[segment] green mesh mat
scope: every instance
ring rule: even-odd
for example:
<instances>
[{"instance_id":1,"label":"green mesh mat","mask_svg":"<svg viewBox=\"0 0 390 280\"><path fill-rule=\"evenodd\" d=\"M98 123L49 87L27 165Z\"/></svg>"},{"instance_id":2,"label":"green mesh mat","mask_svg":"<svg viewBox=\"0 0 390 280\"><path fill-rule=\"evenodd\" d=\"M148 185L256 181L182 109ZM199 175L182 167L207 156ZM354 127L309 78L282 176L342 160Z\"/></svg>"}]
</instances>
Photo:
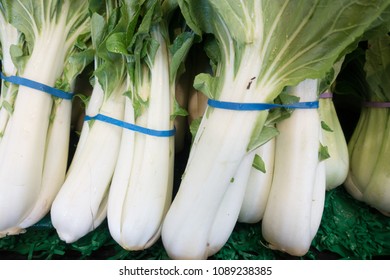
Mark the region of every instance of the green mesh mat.
<instances>
[{"instance_id":1,"label":"green mesh mat","mask_svg":"<svg viewBox=\"0 0 390 280\"><path fill-rule=\"evenodd\" d=\"M246 259L250 260L307 259L390 259L390 218L385 216L368 206L355 200L346 193L343 187L339 187L327 193L323 219L319 230L312 244L311 250L303 257L293 257L286 254L268 249L261 235L261 223L253 224L246 224L238 223L226 245L216 254L209 259L234 260ZM97 229L73 244L67 244L59 239L50 222L49 217L45 217L42 221L28 229L26 233L16 236L10 236L0 239L0 259L70 259L74 260L83 259L123 259L148 260L169 259L160 240L150 248L142 251L127 251L121 248L110 236L106 223L101 224Z\"/></svg>"}]
</instances>

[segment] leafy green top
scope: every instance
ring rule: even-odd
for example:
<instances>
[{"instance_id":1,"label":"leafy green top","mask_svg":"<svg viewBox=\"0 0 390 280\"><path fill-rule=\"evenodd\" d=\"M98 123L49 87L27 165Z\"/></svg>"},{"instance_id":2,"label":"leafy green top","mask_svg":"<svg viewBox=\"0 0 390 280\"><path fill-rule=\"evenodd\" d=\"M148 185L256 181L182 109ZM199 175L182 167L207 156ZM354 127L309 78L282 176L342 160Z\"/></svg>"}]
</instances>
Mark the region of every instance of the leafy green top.
<instances>
[{"instance_id":1,"label":"leafy green top","mask_svg":"<svg viewBox=\"0 0 390 280\"><path fill-rule=\"evenodd\" d=\"M323 78L336 61L355 48L360 39L372 29L382 27L383 22L388 23L389 0L372 0L368 1L344 0L339 1L327 0L266 0L262 1L246 0L239 1L233 0L220 1L216 0L179 0L179 4L189 26L198 34L210 33L214 35L219 44L220 57L219 65L222 69L233 53L235 72L237 74L241 65L242 54L246 49L258 45L254 50L260 59L261 65L256 82L259 94L268 94L270 100L274 99L285 86L295 85L301 81L308 78L314 79ZM224 75L217 76L223 81ZM216 89L212 85L207 88ZM219 93L213 93L217 98Z\"/></svg>"}]
</instances>

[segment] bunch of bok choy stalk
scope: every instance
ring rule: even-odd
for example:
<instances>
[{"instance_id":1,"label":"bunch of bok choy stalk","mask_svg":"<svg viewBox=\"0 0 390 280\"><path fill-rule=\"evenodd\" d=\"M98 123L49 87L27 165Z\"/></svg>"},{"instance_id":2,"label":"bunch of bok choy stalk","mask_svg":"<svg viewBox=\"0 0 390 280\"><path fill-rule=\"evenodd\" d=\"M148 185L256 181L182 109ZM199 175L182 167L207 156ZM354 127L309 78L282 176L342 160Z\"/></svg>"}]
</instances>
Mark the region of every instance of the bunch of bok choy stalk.
<instances>
[{"instance_id":1,"label":"bunch of bok choy stalk","mask_svg":"<svg viewBox=\"0 0 390 280\"><path fill-rule=\"evenodd\" d=\"M272 103L284 87L295 85L306 79L322 78L335 62L347 52L351 51L364 33L389 5L389 1L370 1L365 4L352 0L336 1L290 1L286 0L252 1L224 1L208 0L192 1L180 0L179 5L188 24L197 34L210 33L216 37L219 53L219 58L214 76L203 74L198 75L195 81L199 89L211 99L224 102L249 103ZM162 231L162 240L169 257L177 259L203 259L209 256L209 239L211 230L227 189L234 177L240 164L247 153L258 146L257 136L263 127L268 115L268 111L232 111L208 106L201 122L192 146L187 165L178 191L164 221Z\"/></svg>"},{"instance_id":2,"label":"bunch of bok choy stalk","mask_svg":"<svg viewBox=\"0 0 390 280\"><path fill-rule=\"evenodd\" d=\"M390 96L389 92L390 84L390 36L387 34L368 40L368 47L365 53L364 73L365 85L363 96L364 101L359 118L348 145L350 160L350 166L347 179L344 183L347 191L356 199L364 202L377 209L385 215L390 216L390 192L388 174L389 166L388 161L390 149L389 145L390 141L390 122L389 118L390 114Z\"/></svg>"},{"instance_id":3,"label":"bunch of bok choy stalk","mask_svg":"<svg viewBox=\"0 0 390 280\"><path fill-rule=\"evenodd\" d=\"M250 223L256 223L262 220L267 202L274 175L275 153L276 136L279 134L276 124L290 116L294 109L290 107L278 107L270 110L266 121L259 135L260 146L250 152L254 154L253 161L249 175L247 179L245 195L240 211L238 219L239 222ZM284 91L278 95L278 101L282 106L285 105L299 102L299 97L288 94Z\"/></svg>"},{"instance_id":4,"label":"bunch of bok choy stalk","mask_svg":"<svg viewBox=\"0 0 390 280\"><path fill-rule=\"evenodd\" d=\"M258 138L258 147L250 151L245 155L229 185L220 204L218 211L213 222L208 241L209 247L208 255L211 256L219 251L225 244L228 240L237 222L255 223L261 220L264 213L272 181L273 175L275 152L275 136L279 134L274 124L291 115L290 112L284 108L273 108L269 113Z\"/></svg>"},{"instance_id":5,"label":"bunch of bok choy stalk","mask_svg":"<svg viewBox=\"0 0 390 280\"><path fill-rule=\"evenodd\" d=\"M255 149L249 152L253 154L253 161L250 167L250 172L246 184L245 196L243 200L238 218L238 222L251 223L256 223L262 220L267 202L273 178L275 159L275 138L279 133L276 124L284 119L289 117L293 111L293 108L283 107L285 105L299 102L299 97L285 93L285 89L278 97L276 102L283 106L281 107L277 107L270 110L266 121L259 135L259 146Z\"/></svg>"},{"instance_id":6,"label":"bunch of bok choy stalk","mask_svg":"<svg viewBox=\"0 0 390 280\"><path fill-rule=\"evenodd\" d=\"M335 85L335 81L341 68L344 58L341 58L334 66L326 77L326 78L322 80L320 85L319 112L322 126L323 144L326 147L330 157L325 161L326 179L326 189L330 190L339 186L344 182L348 174L349 162L349 157L347 143L346 139L339 120L333 100L333 93Z\"/></svg>"},{"instance_id":7,"label":"bunch of bok choy stalk","mask_svg":"<svg viewBox=\"0 0 390 280\"><path fill-rule=\"evenodd\" d=\"M102 3L103 9L96 9L91 18L91 37L95 55L94 59L93 88L86 110L86 117L75 153L63 184L51 207L51 215L52 223L61 239L68 243L76 241L101 224L106 217L108 192L118 155L122 131L122 128L104 121L105 118L111 118L119 121L123 119L125 103L124 94L127 90L128 82L126 59L123 55L112 52L110 40L122 32L126 32L136 18L119 1L109 0Z\"/></svg>"},{"instance_id":8,"label":"bunch of bok choy stalk","mask_svg":"<svg viewBox=\"0 0 390 280\"><path fill-rule=\"evenodd\" d=\"M273 177L267 202L265 208L262 223L262 234L271 249L283 251L295 256L301 256L307 253L320 224L324 207L326 183L324 159L322 155L322 135L321 124L318 110L314 108L294 110L290 117L281 121L276 124L279 133L276 137ZM318 99L319 81L315 79L308 79L301 82L296 86L287 88L290 94L298 97L301 102L313 101Z\"/></svg>"},{"instance_id":9,"label":"bunch of bok choy stalk","mask_svg":"<svg viewBox=\"0 0 390 280\"><path fill-rule=\"evenodd\" d=\"M175 90L177 72L182 64L193 41L193 32L186 32L179 34L172 43L169 37L168 28L170 12L173 9L163 5L168 1L150 0L129 2L140 9L140 24L135 29L134 39L130 42L122 42L126 47L123 51L129 62L128 66L129 76L129 92L126 96L125 115L124 120L151 131L135 130L123 130L118 159L109 193L107 218L110 232L113 238L124 248L128 250L139 250L147 248L154 244L160 237L161 225L172 199L173 185L174 142Z\"/></svg>"},{"instance_id":10,"label":"bunch of bok choy stalk","mask_svg":"<svg viewBox=\"0 0 390 280\"><path fill-rule=\"evenodd\" d=\"M8 47L3 48L3 57L10 56L17 69L16 76L2 77L11 82L20 84L14 102L10 102L7 110L11 113L4 129L0 144L0 235L16 234L40 220L47 212L64 179L67 165L72 98L68 91L72 91L76 77L92 59L88 44L90 33L89 1L81 0L74 1L66 0L45 0L41 1L21 0L14 1L2 0L0 4L6 20L22 34L24 40L9 46L9 54L4 54ZM4 68L8 68L9 59L3 60ZM60 94L60 97L54 96L53 91Z\"/></svg>"}]
</instances>

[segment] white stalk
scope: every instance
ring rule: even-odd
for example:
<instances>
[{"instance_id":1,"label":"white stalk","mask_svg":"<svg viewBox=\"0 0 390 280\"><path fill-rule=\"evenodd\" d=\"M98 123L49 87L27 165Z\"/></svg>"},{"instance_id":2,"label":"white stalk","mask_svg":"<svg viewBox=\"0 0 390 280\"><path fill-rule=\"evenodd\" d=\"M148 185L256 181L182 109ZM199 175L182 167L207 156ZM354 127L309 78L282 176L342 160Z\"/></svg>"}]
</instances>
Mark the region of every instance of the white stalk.
<instances>
[{"instance_id":1,"label":"white stalk","mask_svg":"<svg viewBox=\"0 0 390 280\"><path fill-rule=\"evenodd\" d=\"M211 256L218 252L227 242L237 222L244 211L247 216L252 217L264 212L272 179L274 155L275 138L272 139L255 150L249 152L245 156L240 164L236 174L229 185L214 220L210 233L208 244L208 256ZM253 175L254 172L264 174L253 167L254 158L256 154L261 155L266 165L270 171L266 176ZM252 185L249 184L251 180Z\"/></svg>"},{"instance_id":2,"label":"white stalk","mask_svg":"<svg viewBox=\"0 0 390 280\"><path fill-rule=\"evenodd\" d=\"M160 236L160 230L163 219L170 204L172 194L174 143L173 137L159 137L137 133L133 135L127 133L123 136L131 141L122 145L112 184L109 198L108 213L109 226L116 241L124 248L128 250L141 250L151 246ZM148 88L148 107L136 121L138 125L157 130L168 130L173 128L171 117L173 110L173 99L169 77L169 62L166 44L158 28L152 31L152 36L159 41L160 46L157 52L150 73L150 88ZM132 146L132 137L134 137L134 146Z\"/></svg>"},{"instance_id":3,"label":"white stalk","mask_svg":"<svg viewBox=\"0 0 390 280\"><path fill-rule=\"evenodd\" d=\"M37 90L20 86L16 99L13 113L6 128L0 148L0 231L7 232L12 232L14 227L20 223L30 211L39 195L42 182L43 167L45 154L46 141L50 115L53 101L50 95ZM53 87L55 82L63 70L64 60L66 54L64 46L66 41L67 32L55 32L59 29L43 28L34 43L34 48L23 72L18 75ZM62 30L66 30L65 26L66 20L66 12L55 22ZM17 203L8 204L12 201L19 201Z\"/></svg>"},{"instance_id":4,"label":"white stalk","mask_svg":"<svg viewBox=\"0 0 390 280\"><path fill-rule=\"evenodd\" d=\"M71 123L72 102L69 100L57 100L57 104L54 104L54 118L50 123L48 131L47 143L45 155L43 172L40 192L34 206L27 216L19 225L22 228L26 228L33 225L41 219L48 213L53 201L64 181L66 172L68 156L69 139Z\"/></svg>"},{"instance_id":5,"label":"white stalk","mask_svg":"<svg viewBox=\"0 0 390 280\"><path fill-rule=\"evenodd\" d=\"M18 44L19 34L16 28L15 28L5 20L2 12L0 12L0 23L2 30L0 33L0 39L2 51L2 70L4 75L10 76L16 74L17 70L14 64L10 55L10 48L12 44ZM14 100L17 90L18 86L10 83L8 83L3 80L1 82L0 109L0 143L4 142L3 141L3 136L9 120L12 113L9 108L6 107L6 103L13 107ZM12 228L12 224L8 226L0 226L0 237L9 234L19 234L22 230L17 227ZM4 210L0 205L0 211L6 211L7 206L6 201L2 202L4 206ZM3 215L0 216L3 218Z\"/></svg>"},{"instance_id":6,"label":"white stalk","mask_svg":"<svg viewBox=\"0 0 390 280\"><path fill-rule=\"evenodd\" d=\"M349 162L349 156L347 144L345 137L336 112L332 98L319 98L319 111L321 120L333 131L324 130L322 131L323 137L323 144L328 147L328 151L331 157L325 161L326 169L326 178L327 190L330 190L339 186L344 182L348 174Z\"/></svg>"},{"instance_id":7,"label":"white stalk","mask_svg":"<svg viewBox=\"0 0 390 280\"><path fill-rule=\"evenodd\" d=\"M322 161L318 164L316 178L313 189L312 201L311 216L311 239L313 240L317 233L320 226L324 209L325 200L326 184L326 160Z\"/></svg>"},{"instance_id":8,"label":"white stalk","mask_svg":"<svg viewBox=\"0 0 390 280\"><path fill-rule=\"evenodd\" d=\"M121 242L121 238L122 210L126 195L131 170L133 165L134 151L135 143L134 145L135 132L127 129L123 129L121 139L118 158L117 160L109 193L107 207L107 218L109 230L112 237L117 243ZM128 123L135 123L134 114L134 110L132 102L129 98L125 98L125 104L124 121Z\"/></svg>"},{"instance_id":9,"label":"white stalk","mask_svg":"<svg viewBox=\"0 0 390 280\"><path fill-rule=\"evenodd\" d=\"M389 142L390 142L389 135L389 128L387 128L387 134L384 140L381 152L378 159L370 181L368 185L363 194L363 201L369 205L375 208L383 214L390 217L390 189L388 184L389 180L388 175L388 165L384 163L387 162L389 158L390 151Z\"/></svg>"},{"instance_id":10,"label":"white stalk","mask_svg":"<svg viewBox=\"0 0 390 280\"><path fill-rule=\"evenodd\" d=\"M176 259L205 259L208 255L208 241L215 217L229 185L246 153L256 121L260 119L263 124L267 116L267 112L246 111L238 112L208 107L205 113L192 146L186 169L183 175L180 187L167 214L163 224L162 233L162 240L169 257ZM250 48L256 48L260 46L254 45L243 50L240 70L234 74L234 58L232 54L229 61L224 66L225 72L223 88L221 90L220 100L237 102L267 102L267 96L271 88L255 88L256 80L253 80L253 86L248 88L248 84L253 77L257 77L261 63L258 55L259 51Z\"/></svg>"},{"instance_id":11,"label":"white stalk","mask_svg":"<svg viewBox=\"0 0 390 280\"><path fill-rule=\"evenodd\" d=\"M20 35L17 29L12 25L8 23L4 17L2 12L0 12L0 25L2 29L0 33L0 43L2 50L2 71L4 75L9 76L16 75L17 70L12 60L10 52L10 47L17 44L19 40ZM11 113L4 103L7 103L13 107L14 100L17 89L17 85L9 84L2 80L1 83L0 108L0 141L12 112Z\"/></svg>"},{"instance_id":12,"label":"white stalk","mask_svg":"<svg viewBox=\"0 0 390 280\"><path fill-rule=\"evenodd\" d=\"M390 216L389 160L390 152L390 107L373 105L368 104L362 108L358 124L353 134L352 140L349 144L351 165L348 179L345 184L347 191L355 198L364 202L387 216ZM383 36L369 42L370 47L366 52L366 61L364 68L366 75L367 87L366 91L370 93L369 101L383 103L390 100L387 90L390 86L389 80L390 76L390 38L388 33ZM360 120L365 120L364 124Z\"/></svg>"},{"instance_id":13,"label":"white stalk","mask_svg":"<svg viewBox=\"0 0 390 280\"><path fill-rule=\"evenodd\" d=\"M357 125L348 144L349 154L349 171L346 179L344 185L347 191L357 200L363 200L364 193L372 177L375 164L367 164L367 162L377 162L380 155L384 137L387 118L387 112L381 108L363 108ZM372 137L373 133L377 136Z\"/></svg>"},{"instance_id":14,"label":"white stalk","mask_svg":"<svg viewBox=\"0 0 390 280\"><path fill-rule=\"evenodd\" d=\"M110 184L118 155L122 129L115 125L96 120L91 126L84 144L80 148L80 154L71 163L72 167L66 176L66 179L54 201L51 208L51 216L52 222L60 238L68 243L74 242L96 228L106 218L106 211L107 197ZM121 120L123 119L124 105L124 98L123 93L126 89L126 82L116 88L104 102L101 107L99 113Z\"/></svg>"},{"instance_id":15,"label":"white stalk","mask_svg":"<svg viewBox=\"0 0 390 280\"><path fill-rule=\"evenodd\" d=\"M273 138L256 149L254 153L260 156L264 162L266 171L265 173L253 167L252 168L248 180L244 199L240 211L238 219L239 222L248 223L258 223L263 217L269 194L272 182L274 166L275 148L275 138Z\"/></svg>"},{"instance_id":16,"label":"white stalk","mask_svg":"<svg viewBox=\"0 0 390 280\"><path fill-rule=\"evenodd\" d=\"M240 164L236 174L229 185L220 204L209 233L207 252L208 256L212 256L216 253L225 245L234 229L237 221L247 186L248 178L251 171L254 157L254 152L250 152L245 156Z\"/></svg>"},{"instance_id":17,"label":"white stalk","mask_svg":"<svg viewBox=\"0 0 390 280\"><path fill-rule=\"evenodd\" d=\"M98 114L101 107L104 101L104 92L102 87L100 83L96 79L92 90L91 96L86 109L85 115L90 116L94 116ZM82 153L84 144L85 144L88 138L89 133L90 129L90 125L84 121L77 144L77 147L73 156L72 161L77 161L78 156ZM74 165L70 165L67 172L70 173Z\"/></svg>"},{"instance_id":18,"label":"white stalk","mask_svg":"<svg viewBox=\"0 0 390 280\"><path fill-rule=\"evenodd\" d=\"M244 155L253 128L250 124L255 122L257 114L253 112L245 112L235 113L215 110L207 120L207 125L202 131L198 132L201 136L193 145L192 155L183 176L181 184L164 221L162 235L164 246L171 258L178 259L202 259L207 258L208 236L221 202L231 180L234 176ZM215 141L220 138L215 135L224 135L223 142ZM249 125L243 127L243 122ZM204 161L206 157L212 159Z\"/></svg>"},{"instance_id":19,"label":"white stalk","mask_svg":"<svg viewBox=\"0 0 390 280\"><path fill-rule=\"evenodd\" d=\"M343 183L349 194L359 201L362 201L375 208L385 215L390 216L390 190L387 183L388 179L388 166L387 162L390 150L389 145L389 109L385 108L363 108L364 115L360 117L368 120L361 124L365 126L360 128L359 122L355 129L352 140L348 145L351 151L351 165L347 180ZM363 165L367 168L362 173Z\"/></svg>"},{"instance_id":20,"label":"white stalk","mask_svg":"<svg viewBox=\"0 0 390 280\"><path fill-rule=\"evenodd\" d=\"M315 225L319 223L322 213L319 216L319 209L323 208L322 199L325 195L325 181L322 185L324 189L320 189L320 182L316 183L319 163L319 151L321 132L318 110L312 109L299 109L294 111L290 117L278 123L277 127L280 133L276 138L276 142L274 176L262 223L262 233L270 248L286 252L291 255L300 256L306 254L310 247L312 241ZM301 101L312 101L317 99L317 80L305 80L292 89L292 94L299 96Z\"/></svg>"}]
</instances>

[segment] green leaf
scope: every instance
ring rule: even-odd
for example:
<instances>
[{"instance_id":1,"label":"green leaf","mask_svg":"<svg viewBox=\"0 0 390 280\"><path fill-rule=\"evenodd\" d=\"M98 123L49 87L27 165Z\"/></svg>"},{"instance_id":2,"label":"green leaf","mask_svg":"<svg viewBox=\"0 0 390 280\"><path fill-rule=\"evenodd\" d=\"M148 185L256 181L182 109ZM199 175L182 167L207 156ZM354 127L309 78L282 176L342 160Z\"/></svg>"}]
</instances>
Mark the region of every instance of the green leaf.
<instances>
[{"instance_id":1,"label":"green leaf","mask_svg":"<svg viewBox=\"0 0 390 280\"><path fill-rule=\"evenodd\" d=\"M173 43L169 48L172 57L170 65L170 80L172 84L175 80L179 69L182 65L185 60L192 45L194 40L194 34L191 32L186 32L182 33L176 37Z\"/></svg>"},{"instance_id":2,"label":"green leaf","mask_svg":"<svg viewBox=\"0 0 390 280\"><path fill-rule=\"evenodd\" d=\"M253 167L261 172L266 173L266 168L265 163L261 157L257 153L254 158L253 164L252 165Z\"/></svg>"},{"instance_id":3,"label":"green leaf","mask_svg":"<svg viewBox=\"0 0 390 280\"><path fill-rule=\"evenodd\" d=\"M12 62L13 62L17 69L24 69L26 62L27 64L28 58L28 57L25 53L20 45L11 45L10 50L10 54L12 58Z\"/></svg>"},{"instance_id":4,"label":"green leaf","mask_svg":"<svg viewBox=\"0 0 390 280\"><path fill-rule=\"evenodd\" d=\"M191 123L189 129L190 127L190 132L192 136L192 139L194 139L197 132L199 128L202 118L196 118L198 119L194 119Z\"/></svg>"},{"instance_id":5,"label":"green leaf","mask_svg":"<svg viewBox=\"0 0 390 280\"><path fill-rule=\"evenodd\" d=\"M383 35L374 39L368 41L368 48L366 52L366 62L364 68L366 75L366 79L369 86L372 100L383 101L390 101L390 91L389 93L390 85L390 36L387 34L383 34Z\"/></svg>"},{"instance_id":6,"label":"green leaf","mask_svg":"<svg viewBox=\"0 0 390 280\"><path fill-rule=\"evenodd\" d=\"M255 39L253 38L257 35L254 29L256 27L253 23L253 18L251 18L250 14L256 7L255 1L245 1L245 5L240 1L230 1L210 0L209 2L218 15L222 18L222 21L226 24L231 36L233 37L233 39L239 42L252 43Z\"/></svg>"},{"instance_id":7,"label":"green leaf","mask_svg":"<svg viewBox=\"0 0 390 280\"><path fill-rule=\"evenodd\" d=\"M204 73L200 73L195 77L193 85L194 88L199 91L206 95L208 98L212 99L214 98L216 83L216 79L209 74Z\"/></svg>"},{"instance_id":8,"label":"green leaf","mask_svg":"<svg viewBox=\"0 0 390 280\"><path fill-rule=\"evenodd\" d=\"M174 112L172 118L174 118L178 116L184 116L184 117L188 116L188 111L181 107L175 98L174 103Z\"/></svg>"},{"instance_id":9,"label":"green leaf","mask_svg":"<svg viewBox=\"0 0 390 280\"><path fill-rule=\"evenodd\" d=\"M86 108L87 108L88 103L91 97L90 95L86 96L88 95L80 94L75 94L74 96L75 98L79 98L81 101L85 109Z\"/></svg>"},{"instance_id":10,"label":"green leaf","mask_svg":"<svg viewBox=\"0 0 390 280\"><path fill-rule=\"evenodd\" d=\"M369 87L366 80L366 74L364 70L365 58L365 50L363 47L359 47L350 54L346 55L340 72L337 78L337 81L334 88L334 93L346 95L347 94L352 96L351 101L356 100L359 102L358 107L361 108L361 101L369 99Z\"/></svg>"},{"instance_id":11,"label":"green leaf","mask_svg":"<svg viewBox=\"0 0 390 280\"><path fill-rule=\"evenodd\" d=\"M180 7L189 25L197 34L212 33L218 40L222 56L220 63L235 53L239 61L234 62L235 67L242 64L240 55L245 49L258 44L258 56L263 62L257 78L257 84L260 88L259 92L268 91L267 96L269 100L273 100L282 90L286 86L293 86L306 79L322 79L337 61L355 48L365 33L389 6L389 0L371 0L367 1L345 0L336 1L332 0L285 0L245 1L227 0L223 1L213 0L179 0ZM222 75L220 83L224 83ZM219 96L218 92L213 96Z\"/></svg>"},{"instance_id":12,"label":"green leaf","mask_svg":"<svg viewBox=\"0 0 390 280\"><path fill-rule=\"evenodd\" d=\"M4 107L9 114L12 114L14 110L13 106L8 102L6 100L2 100L1 107Z\"/></svg>"},{"instance_id":13,"label":"green leaf","mask_svg":"<svg viewBox=\"0 0 390 280\"><path fill-rule=\"evenodd\" d=\"M333 91L334 84L338 75L341 70L342 65L344 61L344 57L343 57L337 61L333 66L326 74L324 78L320 80L319 88L319 92L320 94L325 92L328 91Z\"/></svg>"},{"instance_id":14,"label":"green leaf","mask_svg":"<svg viewBox=\"0 0 390 280\"><path fill-rule=\"evenodd\" d=\"M106 95L109 96L117 87L125 81L127 73L126 57L127 53L127 45L128 41L127 34L127 28L133 19L128 19L129 13L127 7L123 6L119 6L117 5L107 5L105 10L102 15L96 14L92 15L92 24L93 22L91 33L92 41L96 52L95 57L95 69L94 74L101 85Z\"/></svg>"},{"instance_id":15,"label":"green leaf","mask_svg":"<svg viewBox=\"0 0 390 280\"><path fill-rule=\"evenodd\" d=\"M126 38L127 34L124 32L117 32L119 33L115 33L108 37L106 44L106 46L107 50L113 53L121 54L123 55L127 55L127 51Z\"/></svg>"},{"instance_id":16,"label":"green leaf","mask_svg":"<svg viewBox=\"0 0 390 280\"><path fill-rule=\"evenodd\" d=\"M323 145L320 143L319 151L318 155L319 159L319 161L321 161L325 160L330 157L330 155L328 151L328 147Z\"/></svg>"},{"instance_id":17,"label":"green leaf","mask_svg":"<svg viewBox=\"0 0 390 280\"><path fill-rule=\"evenodd\" d=\"M63 73L60 77L56 82L55 87L62 90L67 91L71 91L71 83L73 83L78 75L86 68L86 66L93 62L95 52L91 49L86 49L86 50L79 52L74 51L68 59L65 64Z\"/></svg>"},{"instance_id":18,"label":"green leaf","mask_svg":"<svg viewBox=\"0 0 390 280\"><path fill-rule=\"evenodd\" d=\"M347 0L340 1L322 0L313 1L309 4L305 1L278 1L263 1L263 11L267 11L263 22L265 23L264 32L265 38L270 38L269 43L265 45L267 62L264 66L264 75L267 79L284 86L293 85L307 78L322 78L331 68L338 59L356 47L363 34L377 18L389 5L389 1L367 1L363 2ZM298 10L294 9L298 6L302 8ZM294 18L291 17L293 10Z\"/></svg>"},{"instance_id":19,"label":"green leaf","mask_svg":"<svg viewBox=\"0 0 390 280\"><path fill-rule=\"evenodd\" d=\"M374 39L377 37L381 37L385 34L389 32L390 28L390 6L389 6L384 10L381 15L376 18L376 19L366 31L362 39L363 40L365 41L369 40Z\"/></svg>"},{"instance_id":20,"label":"green leaf","mask_svg":"<svg viewBox=\"0 0 390 280\"><path fill-rule=\"evenodd\" d=\"M153 24L159 21L154 17L156 16L157 2L156 0L148 0L150 1L146 1L146 5L144 9L145 14L143 15L142 20L139 26L138 27L137 33L140 34L148 34Z\"/></svg>"},{"instance_id":21,"label":"green leaf","mask_svg":"<svg viewBox=\"0 0 390 280\"><path fill-rule=\"evenodd\" d=\"M285 104L291 104L299 102L299 97L292 95L284 91L277 96L276 103Z\"/></svg>"},{"instance_id":22,"label":"green leaf","mask_svg":"<svg viewBox=\"0 0 390 280\"><path fill-rule=\"evenodd\" d=\"M253 135L257 135L256 137L252 137L249 143L247 150L251 151L259 147L278 135L279 131L273 126L266 126L266 125L262 127L258 126L257 125L257 129L254 130L258 133L254 132Z\"/></svg>"},{"instance_id":23,"label":"green leaf","mask_svg":"<svg viewBox=\"0 0 390 280\"><path fill-rule=\"evenodd\" d=\"M321 128L325 130L325 131L332 132L334 131L323 121L321 121Z\"/></svg>"},{"instance_id":24,"label":"green leaf","mask_svg":"<svg viewBox=\"0 0 390 280\"><path fill-rule=\"evenodd\" d=\"M217 70L217 66L222 57L220 51L217 40L214 39L216 38L206 38L204 41L204 48L205 52L210 59L210 63L212 67L213 72L214 74Z\"/></svg>"},{"instance_id":25,"label":"green leaf","mask_svg":"<svg viewBox=\"0 0 390 280\"><path fill-rule=\"evenodd\" d=\"M57 0L44 0L40 1L28 0L3 0L0 2L6 11L7 17L10 21L18 30L24 34L30 51L33 49L36 40L42 35L42 30L50 30L50 26L55 27L53 26L59 27L58 32L69 32L69 34L64 33L68 40L74 40L74 36L67 36L71 34L83 34L88 32L90 28L88 23L90 19L88 1L80 0L65 1ZM64 16L66 14L66 23L70 25L68 29L60 27L60 18Z\"/></svg>"},{"instance_id":26,"label":"green leaf","mask_svg":"<svg viewBox=\"0 0 390 280\"><path fill-rule=\"evenodd\" d=\"M92 15L91 22L91 33L92 45L95 50L97 49L99 45L103 42L106 31L106 24L105 19L102 15L95 13Z\"/></svg>"}]
</instances>

